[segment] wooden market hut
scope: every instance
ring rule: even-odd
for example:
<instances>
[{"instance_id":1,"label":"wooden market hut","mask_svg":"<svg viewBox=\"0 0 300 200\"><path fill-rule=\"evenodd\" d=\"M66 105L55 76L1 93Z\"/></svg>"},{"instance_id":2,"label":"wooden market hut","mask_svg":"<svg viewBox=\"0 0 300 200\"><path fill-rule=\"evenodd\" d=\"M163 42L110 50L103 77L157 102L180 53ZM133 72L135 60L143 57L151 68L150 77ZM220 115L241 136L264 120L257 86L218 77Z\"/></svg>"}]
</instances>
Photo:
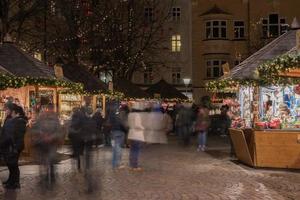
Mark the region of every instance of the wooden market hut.
<instances>
[{"instance_id":1,"label":"wooden market hut","mask_svg":"<svg viewBox=\"0 0 300 200\"><path fill-rule=\"evenodd\" d=\"M300 169L300 152L299 129L264 129L262 130L254 128L250 129L231 129L230 132L231 137L238 159L245 164L256 167L288 168ZM257 80L261 77L256 72L258 68L268 61L276 59L278 56L291 55L299 55L299 46L300 36L299 27L293 27L295 28L282 35L261 49L232 69L228 76L222 78L222 79L239 80ZM258 89L254 89L253 93L252 108L249 112L255 122L255 120L259 113L258 102L260 101ZM289 71L286 73L280 73L278 74L284 78L300 78L298 69L295 71ZM298 66L290 66L293 67L300 67Z\"/></svg>"},{"instance_id":2,"label":"wooden market hut","mask_svg":"<svg viewBox=\"0 0 300 200\"><path fill-rule=\"evenodd\" d=\"M85 92L90 93L90 95L80 95L82 99L82 101L88 102L92 107L92 108L94 112L97 106L97 105L101 104L103 109L104 109L105 105L103 97L100 96L100 92L107 92L108 90L107 85L99 79L97 78L88 71L84 66L72 63L67 63L69 64L63 64L62 66L64 74L65 77L74 82L83 84L83 88Z\"/></svg>"},{"instance_id":3,"label":"wooden market hut","mask_svg":"<svg viewBox=\"0 0 300 200\"><path fill-rule=\"evenodd\" d=\"M0 63L1 77L0 84L1 88L0 93L0 121L3 121L4 117L5 117L3 109L5 100L9 99L20 103L23 107L28 116L34 119L38 111L43 105L54 104L57 111L58 111L59 95L59 91L63 89L69 89L73 86L80 88L79 84L73 83L63 76L63 73L58 74L52 67L47 66L47 65L31 56L11 42L6 42L0 45ZM25 149L24 153L31 155L30 140L31 134L26 134L25 139ZM30 129L28 129L29 133Z\"/></svg>"},{"instance_id":4,"label":"wooden market hut","mask_svg":"<svg viewBox=\"0 0 300 200\"><path fill-rule=\"evenodd\" d=\"M173 86L162 79L163 80L161 80L155 84L149 87L146 91L150 96L154 98L171 99L188 99L188 98Z\"/></svg>"},{"instance_id":5,"label":"wooden market hut","mask_svg":"<svg viewBox=\"0 0 300 200\"><path fill-rule=\"evenodd\" d=\"M0 92L0 96L6 95L11 96L20 100L26 110L33 106L32 98L35 97L36 99L38 96L43 104L52 103L57 105L58 92L59 88L58 86L64 84L59 84L55 82L55 80L67 83L67 82L71 84L69 80L63 77L57 78L57 77L53 68L47 66L47 65L31 56L12 43L6 42L0 45L0 65L4 70L4 74L20 78L37 80L33 81L31 85L27 84L20 88L9 88ZM47 85L47 80L49 81L49 85ZM42 83L38 82L43 79Z\"/></svg>"},{"instance_id":6,"label":"wooden market hut","mask_svg":"<svg viewBox=\"0 0 300 200\"><path fill-rule=\"evenodd\" d=\"M126 79L122 78L120 78L114 81L114 89L118 91L123 93L127 98L135 98L137 99L150 98L150 95L146 92L143 90L138 86L134 84L130 81Z\"/></svg>"}]
</instances>

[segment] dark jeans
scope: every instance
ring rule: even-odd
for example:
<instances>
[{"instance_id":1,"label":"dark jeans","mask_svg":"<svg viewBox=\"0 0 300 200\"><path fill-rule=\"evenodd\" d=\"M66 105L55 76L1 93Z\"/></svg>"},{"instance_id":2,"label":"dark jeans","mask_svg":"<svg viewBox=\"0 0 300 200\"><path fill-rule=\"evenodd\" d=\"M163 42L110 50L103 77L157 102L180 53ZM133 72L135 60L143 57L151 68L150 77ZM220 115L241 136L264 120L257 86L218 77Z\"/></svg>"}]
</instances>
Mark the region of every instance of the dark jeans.
<instances>
[{"instance_id":1,"label":"dark jeans","mask_svg":"<svg viewBox=\"0 0 300 200\"><path fill-rule=\"evenodd\" d=\"M9 172L9 177L7 181L7 183L12 185L15 184L19 184L20 180L20 172L18 164L19 156L20 156L20 152L16 153L8 153L5 155L4 156L5 162L8 168Z\"/></svg>"},{"instance_id":2,"label":"dark jeans","mask_svg":"<svg viewBox=\"0 0 300 200\"><path fill-rule=\"evenodd\" d=\"M111 133L109 132L105 132L104 135L104 142L105 146L111 146Z\"/></svg>"},{"instance_id":3,"label":"dark jeans","mask_svg":"<svg viewBox=\"0 0 300 200\"><path fill-rule=\"evenodd\" d=\"M121 131L112 131L113 139L114 142L112 150L113 150L112 163L113 168L119 167L122 159L122 146L124 143L124 141L125 133Z\"/></svg>"},{"instance_id":4,"label":"dark jeans","mask_svg":"<svg viewBox=\"0 0 300 200\"><path fill-rule=\"evenodd\" d=\"M188 126L190 125L187 125L179 127L178 131L180 136L183 141L183 144L186 146L190 144L191 131L192 131L191 129L192 125Z\"/></svg>"},{"instance_id":5,"label":"dark jeans","mask_svg":"<svg viewBox=\"0 0 300 200\"><path fill-rule=\"evenodd\" d=\"M140 152L142 144L142 142L133 140L131 142L130 151L129 160L130 164L129 162L131 168L137 168L138 166L138 159Z\"/></svg>"}]
</instances>

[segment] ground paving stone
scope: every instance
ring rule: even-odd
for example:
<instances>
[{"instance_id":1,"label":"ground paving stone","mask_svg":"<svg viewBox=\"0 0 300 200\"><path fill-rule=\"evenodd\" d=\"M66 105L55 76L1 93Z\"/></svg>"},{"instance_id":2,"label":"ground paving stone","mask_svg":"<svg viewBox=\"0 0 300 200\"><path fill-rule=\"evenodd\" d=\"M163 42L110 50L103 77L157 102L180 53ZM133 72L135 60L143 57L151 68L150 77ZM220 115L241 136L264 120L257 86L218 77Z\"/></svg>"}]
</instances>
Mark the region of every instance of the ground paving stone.
<instances>
[{"instance_id":1,"label":"ground paving stone","mask_svg":"<svg viewBox=\"0 0 300 200\"><path fill-rule=\"evenodd\" d=\"M173 142L167 145L148 145L144 146L141 157L141 163L144 169L142 172L133 172L128 169L113 171L111 168L111 150L107 148L98 149L93 152L93 167L90 172L92 175L90 179L93 186L93 193L87 193L87 183L83 172L78 173L75 168L72 160L66 160L57 165L57 181L55 186L51 190L42 188L40 183L38 166L22 166L21 190L13 191L0 190L0 199L25 200L47 200L49 199L66 200L86 199L113 200L208 200L212 199L223 200L258 199L269 200L296 200L300 199L300 171L273 170L265 169L254 169L231 161L228 156L228 148L215 148L213 144L207 152L197 152L195 147L184 148ZM127 148L124 152L123 160L124 164L128 164L128 152ZM0 177L3 181L6 176L8 171L0 171Z\"/></svg>"}]
</instances>

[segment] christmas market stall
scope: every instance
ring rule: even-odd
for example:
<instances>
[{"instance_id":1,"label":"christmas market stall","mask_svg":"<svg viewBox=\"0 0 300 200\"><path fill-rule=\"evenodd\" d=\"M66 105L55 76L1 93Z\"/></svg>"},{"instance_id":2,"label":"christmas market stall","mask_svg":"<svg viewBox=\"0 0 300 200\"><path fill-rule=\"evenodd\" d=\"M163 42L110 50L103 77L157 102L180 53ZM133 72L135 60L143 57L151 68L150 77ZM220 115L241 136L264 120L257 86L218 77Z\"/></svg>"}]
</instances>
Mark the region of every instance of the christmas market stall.
<instances>
[{"instance_id":1,"label":"christmas market stall","mask_svg":"<svg viewBox=\"0 0 300 200\"><path fill-rule=\"evenodd\" d=\"M231 138L235 149L236 154L239 160L249 165L257 167L292 168L300 169L300 66L300 34L299 30L293 29L279 37L255 53L233 69L228 76L216 81L209 82L207 86L210 91L236 92L238 97L240 110L240 116L232 121L234 126L230 131Z\"/></svg>"},{"instance_id":2,"label":"christmas market stall","mask_svg":"<svg viewBox=\"0 0 300 200\"><path fill-rule=\"evenodd\" d=\"M168 83L164 80L163 79L161 80L155 84L151 85L146 91L153 99L159 100L163 108L169 112L175 114L175 109L178 103L188 102L191 103L191 102L187 96L177 89L172 85Z\"/></svg>"},{"instance_id":3,"label":"christmas market stall","mask_svg":"<svg viewBox=\"0 0 300 200\"><path fill-rule=\"evenodd\" d=\"M114 81L114 89L118 91L123 93L126 98L126 99L130 100L141 99L145 99L150 98L150 96L147 92L143 90L138 86L132 83L132 82L128 80L123 78L120 78Z\"/></svg>"},{"instance_id":4,"label":"christmas market stall","mask_svg":"<svg viewBox=\"0 0 300 200\"><path fill-rule=\"evenodd\" d=\"M103 111L105 106L105 97L113 95L114 94L109 94L106 84L99 79L94 76L83 66L77 64L71 63L65 64L61 63L65 77L74 82L82 84L84 92L79 91L72 94L69 93L65 94L61 94L59 99L60 103L60 110L66 118L69 118L72 111L74 107L77 107L83 105L88 106L91 112L95 112L97 108Z\"/></svg>"},{"instance_id":5,"label":"christmas market stall","mask_svg":"<svg viewBox=\"0 0 300 200\"><path fill-rule=\"evenodd\" d=\"M176 99L187 100L188 98L188 97L181 93L181 92L171 85L164 80L161 80L155 84L151 85L146 91L152 98L169 99Z\"/></svg>"},{"instance_id":6,"label":"christmas market stall","mask_svg":"<svg viewBox=\"0 0 300 200\"><path fill-rule=\"evenodd\" d=\"M49 67L43 63L29 55L14 45L14 44L6 42L0 45L0 63L1 67L0 82L0 104L1 122L3 122L5 117L4 112L4 106L6 102L13 102L23 107L31 122L33 121L37 113L46 106L51 104L55 106L55 110L58 111L58 101L60 90L82 91L82 87L81 84L77 84L70 81L63 77L62 71L57 65L53 68ZM25 151L29 152L29 139L25 137L26 143L26 147ZM26 137L30 135L26 133Z\"/></svg>"}]
</instances>

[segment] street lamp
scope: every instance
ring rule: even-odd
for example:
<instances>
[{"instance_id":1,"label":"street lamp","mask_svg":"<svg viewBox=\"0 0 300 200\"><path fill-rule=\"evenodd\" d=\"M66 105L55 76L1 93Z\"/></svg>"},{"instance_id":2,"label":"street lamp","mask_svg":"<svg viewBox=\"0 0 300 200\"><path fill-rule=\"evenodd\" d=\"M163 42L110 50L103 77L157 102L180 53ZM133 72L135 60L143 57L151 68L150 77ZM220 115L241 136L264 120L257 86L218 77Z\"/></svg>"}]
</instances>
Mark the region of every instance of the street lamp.
<instances>
[{"instance_id":1,"label":"street lamp","mask_svg":"<svg viewBox=\"0 0 300 200\"><path fill-rule=\"evenodd\" d=\"M189 96L187 95L188 91L188 87L191 81L191 79L189 78L183 78L183 81L186 88L186 96Z\"/></svg>"}]
</instances>

